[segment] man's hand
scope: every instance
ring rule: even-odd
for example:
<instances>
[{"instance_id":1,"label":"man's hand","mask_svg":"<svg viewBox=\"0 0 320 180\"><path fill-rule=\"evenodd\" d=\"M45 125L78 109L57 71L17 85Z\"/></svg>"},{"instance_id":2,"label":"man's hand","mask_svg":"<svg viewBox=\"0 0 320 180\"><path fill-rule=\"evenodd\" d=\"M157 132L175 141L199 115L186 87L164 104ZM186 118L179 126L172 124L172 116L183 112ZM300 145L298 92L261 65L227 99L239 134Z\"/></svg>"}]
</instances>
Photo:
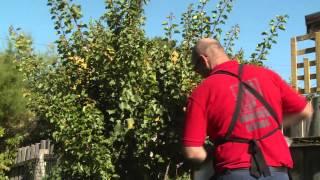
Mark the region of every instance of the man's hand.
<instances>
[{"instance_id":1,"label":"man's hand","mask_svg":"<svg viewBox=\"0 0 320 180\"><path fill-rule=\"evenodd\" d=\"M207 153L203 146L199 147L183 147L184 156L190 161L196 164L200 164L204 162L205 161L207 157Z\"/></svg>"}]
</instances>

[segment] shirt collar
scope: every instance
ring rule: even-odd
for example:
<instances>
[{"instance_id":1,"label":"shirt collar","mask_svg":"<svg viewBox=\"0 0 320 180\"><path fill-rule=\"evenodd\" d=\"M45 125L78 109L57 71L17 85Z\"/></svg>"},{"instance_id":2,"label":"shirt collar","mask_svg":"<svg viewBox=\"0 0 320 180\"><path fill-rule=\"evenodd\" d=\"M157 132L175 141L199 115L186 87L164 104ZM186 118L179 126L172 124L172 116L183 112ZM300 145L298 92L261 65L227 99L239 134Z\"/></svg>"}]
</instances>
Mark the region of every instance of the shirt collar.
<instances>
[{"instance_id":1,"label":"shirt collar","mask_svg":"<svg viewBox=\"0 0 320 180\"><path fill-rule=\"evenodd\" d=\"M227 61L214 67L210 73L211 74L212 74L218 71L219 70L229 69L227 68L229 67L233 67L231 66L237 65L239 64L237 60L232 59L232 60Z\"/></svg>"}]
</instances>

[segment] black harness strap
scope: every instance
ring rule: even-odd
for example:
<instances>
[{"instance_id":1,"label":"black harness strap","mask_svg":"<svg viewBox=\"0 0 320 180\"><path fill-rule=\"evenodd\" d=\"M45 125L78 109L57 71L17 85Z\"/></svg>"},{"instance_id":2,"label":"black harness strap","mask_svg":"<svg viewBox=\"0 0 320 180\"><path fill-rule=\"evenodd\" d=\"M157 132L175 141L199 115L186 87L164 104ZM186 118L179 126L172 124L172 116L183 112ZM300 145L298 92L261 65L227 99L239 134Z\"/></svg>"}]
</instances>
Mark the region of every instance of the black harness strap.
<instances>
[{"instance_id":1,"label":"black harness strap","mask_svg":"<svg viewBox=\"0 0 320 180\"><path fill-rule=\"evenodd\" d=\"M258 179L261 175L266 176L271 176L270 170L267 165L262 152L257 142L270 136L280 129L281 129L281 125L279 121L275 112L269 103L265 100L261 94L247 83L242 80L243 66L241 63L239 66L238 75L227 71L221 70L216 71L216 72L212 74L223 74L235 77L239 80L239 86L237 94L236 107L232 117L230 125L224 138L217 140L217 146L226 142L230 142L249 143L249 152L252 156L251 161L250 174ZM267 110L273 118L277 123L278 127L257 139L250 139L234 137L230 137L234 128L240 113L241 108L241 104L243 97L244 91L244 87L253 95L258 99Z\"/></svg>"},{"instance_id":2,"label":"black harness strap","mask_svg":"<svg viewBox=\"0 0 320 180\"><path fill-rule=\"evenodd\" d=\"M241 104L243 96L244 91L242 90L243 88L243 84L239 82L239 89L237 93L236 109L235 110L233 114L233 116L227 132L225 138L225 139L229 139L235 126L237 120L239 116L241 108ZM241 82L241 78L243 67L242 69L242 65L240 65L238 74L240 75L238 76L236 75L227 71L223 71L221 70L214 73L215 74L226 74L238 78L240 82Z\"/></svg>"}]
</instances>

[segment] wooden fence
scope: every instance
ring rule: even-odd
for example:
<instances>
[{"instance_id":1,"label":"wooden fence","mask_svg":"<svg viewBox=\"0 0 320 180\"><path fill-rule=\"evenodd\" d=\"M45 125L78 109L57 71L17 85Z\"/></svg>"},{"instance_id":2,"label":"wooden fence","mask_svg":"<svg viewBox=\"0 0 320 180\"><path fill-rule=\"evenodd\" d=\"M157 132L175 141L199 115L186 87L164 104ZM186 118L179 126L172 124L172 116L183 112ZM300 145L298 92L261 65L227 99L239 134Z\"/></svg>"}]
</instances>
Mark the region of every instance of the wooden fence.
<instances>
[{"instance_id":1,"label":"wooden fence","mask_svg":"<svg viewBox=\"0 0 320 180\"><path fill-rule=\"evenodd\" d=\"M40 180L44 178L49 172L50 174L51 167L56 163L56 159L53 153L54 147L54 145L50 143L50 140L41 140L41 142L29 146L23 147L18 149L14 166L12 168L9 174L9 179L12 180Z\"/></svg>"},{"instance_id":2,"label":"wooden fence","mask_svg":"<svg viewBox=\"0 0 320 180\"><path fill-rule=\"evenodd\" d=\"M320 93L320 32L314 32L306 35L298 36L291 38L291 86L302 94L308 95L312 93ZM289 135L291 137L306 137L310 136L308 129L310 129L310 121L303 121L296 126L291 128ZM298 42L306 41L307 40L312 40L314 43L314 47L310 47L302 49L298 49ZM310 59L305 55L315 53L315 59ZM317 111L319 107L314 103L318 104L318 100L312 104ZM298 70L303 68L303 74L298 75ZM298 81L303 81L303 87L299 87ZM310 69L315 66L315 72L311 73ZM312 79L316 79L314 84L312 88L311 81ZM305 56L301 59L304 61L298 60L298 56ZM319 119L314 120L319 122Z\"/></svg>"},{"instance_id":3,"label":"wooden fence","mask_svg":"<svg viewBox=\"0 0 320 180\"><path fill-rule=\"evenodd\" d=\"M316 33L311 33L306 35L300 36L295 37L291 38L291 76L292 86L301 93L303 94L307 94L320 92L320 32L314 32ZM313 40L315 41L315 45L316 46L303 49L298 49L297 44L297 43L301 41L305 41L306 40ZM314 60L310 60L307 58L303 58L303 62L298 62L298 56L305 55L311 53L315 53L315 58ZM316 79L316 87L311 87L310 80L312 79ZM312 66L316 66L316 72L312 74L310 74L310 67ZM304 81L304 87L302 88L298 87L298 80L303 81ZM298 69L303 67L304 71L303 69L304 74L302 75L298 75Z\"/></svg>"}]
</instances>

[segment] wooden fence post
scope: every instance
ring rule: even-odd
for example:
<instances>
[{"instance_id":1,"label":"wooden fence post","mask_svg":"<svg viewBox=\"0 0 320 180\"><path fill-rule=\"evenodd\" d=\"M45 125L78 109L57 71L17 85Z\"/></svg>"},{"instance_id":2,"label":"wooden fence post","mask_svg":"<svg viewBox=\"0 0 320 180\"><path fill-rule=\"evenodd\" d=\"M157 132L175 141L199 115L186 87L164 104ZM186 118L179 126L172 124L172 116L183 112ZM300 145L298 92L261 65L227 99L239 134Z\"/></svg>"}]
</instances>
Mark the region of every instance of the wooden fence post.
<instances>
[{"instance_id":1,"label":"wooden fence post","mask_svg":"<svg viewBox=\"0 0 320 180\"><path fill-rule=\"evenodd\" d=\"M34 144L31 145L30 159L36 158L35 157L35 149L36 149Z\"/></svg>"},{"instance_id":2,"label":"wooden fence post","mask_svg":"<svg viewBox=\"0 0 320 180\"><path fill-rule=\"evenodd\" d=\"M35 169L35 175L34 180L42 180L45 175L46 175L45 172L46 163L44 159L44 156L47 154L49 154L49 150L50 149L46 148L46 140L41 140L41 143L37 143L38 151L37 157L38 161L36 162Z\"/></svg>"},{"instance_id":3,"label":"wooden fence post","mask_svg":"<svg viewBox=\"0 0 320 180\"><path fill-rule=\"evenodd\" d=\"M305 94L309 94L311 92L310 89L310 63L308 59L309 58L305 58L303 59L304 63L304 92Z\"/></svg>"},{"instance_id":4,"label":"wooden fence post","mask_svg":"<svg viewBox=\"0 0 320 180\"><path fill-rule=\"evenodd\" d=\"M296 37L292 37L294 38L291 38L291 79L292 87L297 90L298 90L297 81L297 41Z\"/></svg>"},{"instance_id":5,"label":"wooden fence post","mask_svg":"<svg viewBox=\"0 0 320 180\"><path fill-rule=\"evenodd\" d=\"M21 172L21 168L19 167L15 169L15 175L14 180L21 180L22 178ZM22 158L22 148L19 148L18 151L16 162L19 163L23 161Z\"/></svg>"},{"instance_id":6,"label":"wooden fence post","mask_svg":"<svg viewBox=\"0 0 320 180\"><path fill-rule=\"evenodd\" d=\"M316 61L316 74L317 90L315 91L320 92L320 32L316 32L315 35L315 45Z\"/></svg>"}]
</instances>

